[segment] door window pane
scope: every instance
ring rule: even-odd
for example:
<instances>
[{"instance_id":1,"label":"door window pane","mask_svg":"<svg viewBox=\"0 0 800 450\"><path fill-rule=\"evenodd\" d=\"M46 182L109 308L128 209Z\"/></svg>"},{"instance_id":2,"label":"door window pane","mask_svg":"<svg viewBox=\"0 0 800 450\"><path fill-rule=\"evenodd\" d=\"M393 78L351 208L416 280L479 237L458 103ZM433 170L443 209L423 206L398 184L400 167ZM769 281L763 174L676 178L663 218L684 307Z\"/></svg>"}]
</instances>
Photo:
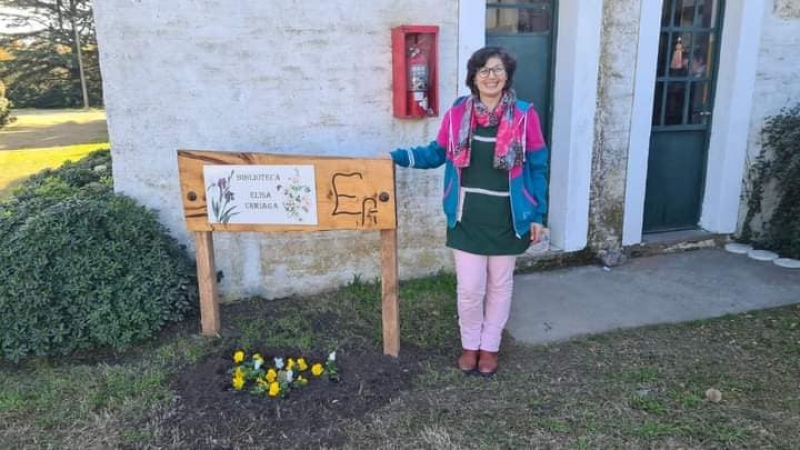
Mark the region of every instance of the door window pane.
<instances>
[{"instance_id":1,"label":"door window pane","mask_svg":"<svg viewBox=\"0 0 800 450\"><path fill-rule=\"evenodd\" d=\"M711 113L711 104L710 106L711 92L710 83L707 81L691 82L690 99L690 124L707 124Z\"/></svg>"},{"instance_id":2,"label":"door window pane","mask_svg":"<svg viewBox=\"0 0 800 450\"><path fill-rule=\"evenodd\" d=\"M709 29L714 28L717 20L717 14L719 14L719 1L711 0L664 0L661 22L662 27L696 27Z\"/></svg>"},{"instance_id":3,"label":"door window pane","mask_svg":"<svg viewBox=\"0 0 800 450\"><path fill-rule=\"evenodd\" d=\"M700 25L704 28L711 29L715 28L717 21L717 16L719 13L719 7L720 9L719 1L703 1L699 7Z\"/></svg>"},{"instance_id":4,"label":"door window pane","mask_svg":"<svg viewBox=\"0 0 800 450\"><path fill-rule=\"evenodd\" d=\"M694 43L689 53L690 57L689 64L689 73L692 77L699 78L706 78L710 77L713 69L712 66L714 62L712 55L713 55L715 42L713 33L705 32L696 32L694 35Z\"/></svg>"},{"instance_id":5,"label":"door window pane","mask_svg":"<svg viewBox=\"0 0 800 450\"><path fill-rule=\"evenodd\" d=\"M552 0L518 0L514 1L488 0L486 12L486 29L489 34L541 33L551 32L552 14L551 4Z\"/></svg>"},{"instance_id":6,"label":"door window pane","mask_svg":"<svg viewBox=\"0 0 800 450\"><path fill-rule=\"evenodd\" d=\"M664 125L680 125L684 123L684 115L686 100L687 87L688 83L683 81L676 82L667 82L666 103L664 117Z\"/></svg>"},{"instance_id":7,"label":"door window pane","mask_svg":"<svg viewBox=\"0 0 800 450\"><path fill-rule=\"evenodd\" d=\"M671 33L667 32L660 33L659 48L659 57L657 63L657 77L667 76L667 68L669 64L668 59L662 56L667 54L667 48L670 43L670 37Z\"/></svg>"},{"instance_id":8,"label":"door window pane","mask_svg":"<svg viewBox=\"0 0 800 450\"><path fill-rule=\"evenodd\" d=\"M669 55L669 75L679 77L688 75L689 63L689 54L692 47L692 33L686 32L682 33L672 33L673 39L671 49Z\"/></svg>"},{"instance_id":9,"label":"door window pane","mask_svg":"<svg viewBox=\"0 0 800 450\"><path fill-rule=\"evenodd\" d=\"M680 27L689 27L700 24L697 22L698 16L696 10L699 3L703 3L703 0L677 0L676 2L673 21L673 26Z\"/></svg>"},{"instance_id":10,"label":"door window pane","mask_svg":"<svg viewBox=\"0 0 800 450\"><path fill-rule=\"evenodd\" d=\"M662 10L662 15L661 24L662 28L670 26L672 16L673 12L673 6L675 5L668 1L666 1Z\"/></svg>"},{"instance_id":11,"label":"door window pane","mask_svg":"<svg viewBox=\"0 0 800 450\"><path fill-rule=\"evenodd\" d=\"M716 75L716 61L718 49L718 30L722 3L718 0L663 0L655 90L654 95L652 124L658 127L669 126L706 125L710 124L710 111L713 105L713 88Z\"/></svg>"},{"instance_id":12,"label":"door window pane","mask_svg":"<svg viewBox=\"0 0 800 450\"><path fill-rule=\"evenodd\" d=\"M664 82L657 82L656 84L654 100L653 106L652 125L655 126L659 126L663 125L662 120L662 113L664 102Z\"/></svg>"}]
</instances>

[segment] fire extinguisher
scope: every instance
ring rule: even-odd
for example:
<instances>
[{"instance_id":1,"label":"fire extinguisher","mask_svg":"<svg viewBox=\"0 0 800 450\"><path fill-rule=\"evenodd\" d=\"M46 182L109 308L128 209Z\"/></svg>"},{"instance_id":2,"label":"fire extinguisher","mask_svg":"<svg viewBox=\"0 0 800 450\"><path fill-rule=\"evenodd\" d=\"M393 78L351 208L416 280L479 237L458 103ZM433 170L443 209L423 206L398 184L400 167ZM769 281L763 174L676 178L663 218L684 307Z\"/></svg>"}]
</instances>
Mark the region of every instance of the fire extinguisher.
<instances>
[{"instance_id":1,"label":"fire extinguisher","mask_svg":"<svg viewBox=\"0 0 800 450\"><path fill-rule=\"evenodd\" d=\"M427 58L423 53L419 47L414 46L410 48L408 63L408 101L411 115L420 116L433 115L433 111L428 104L428 91L430 87L430 76Z\"/></svg>"}]
</instances>

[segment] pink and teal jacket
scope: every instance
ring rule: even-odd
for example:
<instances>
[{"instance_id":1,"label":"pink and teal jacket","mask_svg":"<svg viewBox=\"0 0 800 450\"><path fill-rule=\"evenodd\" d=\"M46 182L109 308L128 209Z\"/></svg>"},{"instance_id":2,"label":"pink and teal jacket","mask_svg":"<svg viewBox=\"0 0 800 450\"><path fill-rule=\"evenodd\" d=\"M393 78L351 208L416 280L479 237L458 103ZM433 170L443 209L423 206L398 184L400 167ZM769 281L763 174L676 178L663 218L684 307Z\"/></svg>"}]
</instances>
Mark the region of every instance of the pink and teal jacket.
<instances>
[{"instance_id":1,"label":"pink and teal jacket","mask_svg":"<svg viewBox=\"0 0 800 450\"><path fill-rule=\"evenodd\" d=\"M547 181L548 151L542 133L538 115L531 103L517 100L514 113L514 125L519 127L526 146L523 166L514 166L509 172L509 190L513 224L518 238L530 232L531 223L542 223L544 215L547 211ZM437 168L445 163L443 209L447 219L448 227L452 228L456 226L459 208L461 179L461 169L455 167L448 155L452 155L457 142L459 129L465 109L467 97L460 97L444 115L436 140L425 146L391 151L392 158L398 166L425 169Z\"/></svg>"}]
</instances>

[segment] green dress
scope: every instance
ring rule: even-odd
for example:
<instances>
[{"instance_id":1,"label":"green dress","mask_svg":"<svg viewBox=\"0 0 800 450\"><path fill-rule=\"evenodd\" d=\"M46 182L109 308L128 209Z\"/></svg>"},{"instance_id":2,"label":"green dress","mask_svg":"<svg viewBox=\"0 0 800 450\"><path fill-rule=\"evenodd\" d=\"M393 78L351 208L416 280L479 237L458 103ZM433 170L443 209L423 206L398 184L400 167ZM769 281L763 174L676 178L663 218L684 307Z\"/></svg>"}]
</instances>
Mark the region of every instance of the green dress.
<instances>
[{"instance_id":1,"label":"green dress","mask_svg":"<svg viewBox=\"0 0 800 450\"><path fill-rule=\"evenodd\" d=\"M525 252L530 244L530 231L517 238L513 227L511 205L509 194L509 175L507 171L493 168L493 161L497 126L488 127L477 126L471 142L470 165L461 171L461 210L460 219L454 228L448 228L446 243L448 247L474 254L485 255L517 255Z\"/></svg>"}]
</instances>

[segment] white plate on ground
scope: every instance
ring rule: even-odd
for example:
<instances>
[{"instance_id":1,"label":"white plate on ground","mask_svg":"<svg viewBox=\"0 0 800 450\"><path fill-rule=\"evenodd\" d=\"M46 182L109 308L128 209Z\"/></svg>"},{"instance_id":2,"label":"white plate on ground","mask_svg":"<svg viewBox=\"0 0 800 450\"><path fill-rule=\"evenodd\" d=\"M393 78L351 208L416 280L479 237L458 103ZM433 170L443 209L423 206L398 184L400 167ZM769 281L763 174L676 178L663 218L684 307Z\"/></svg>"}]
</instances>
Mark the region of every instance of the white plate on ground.
<instances>
[{"instance_id":1,"label":"white plate on ground","mask_svg":"<svg viewBox=\"0 0 800 450\"><path fill-rule=\"evenodd\" d=\"M752 250L752 246L747 244L735 243L729 243L725 245L725 250L731 253L738 254L746 254Z\"/></svg>"},{"instance_id":2,"label":"white plate on ground","mask_svg":"<svg viewBox=\"0 0 800 450\"><path fill-rule=\"evenodd\" d=\"M773 260L774 264L780 267L792 269L800 269L800 260L788 258L777 258Z\"/></svg>"},{"instance_id":3,"label":"white plate on ground","mask_svg":"<svg viewBox=\"0 0 800 450\"><path fill-rule=\"evenodd\" d=\"M773 252L765 250L752 250L748 252L748 257L755 260L762 261L771 261L777 259L779 255Z\"/></svg>"}]
</instances>

